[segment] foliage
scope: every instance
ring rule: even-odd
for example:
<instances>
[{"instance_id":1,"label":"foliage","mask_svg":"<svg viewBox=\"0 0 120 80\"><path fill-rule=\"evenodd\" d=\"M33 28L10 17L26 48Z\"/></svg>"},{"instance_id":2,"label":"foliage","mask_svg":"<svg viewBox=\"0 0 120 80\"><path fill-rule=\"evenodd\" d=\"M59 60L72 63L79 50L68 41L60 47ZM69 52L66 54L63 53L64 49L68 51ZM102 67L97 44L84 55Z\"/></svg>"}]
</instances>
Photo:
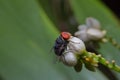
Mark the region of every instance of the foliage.
<instances>
[{"instance_id":1,"label":"foliage","mask_svg":"<svg viewBox=\"0 0 120 80\"><path fill-rule=\"evenodd\" d=\"M41 0L39 2L35 0L0 0L0 51L0 80L75 80L79 79L84 80L107 80L107 77L104 75L98 70L95 72L91 72L85 69L84 69L79 73L75 72L72 68L67 67L61 64L53 64L52 61L53 57L53 53L48 54L50 50L53 46L54 41L58 34L59 36L58 31L53 23L57 23L47 15L50 13L46 13L46 9L43 6ZM97 18L101 23L103 27L103 28L107 30L109 36L113 37L117 41L119 42L119 26L116 20L108 9L100 3L99 4L99 0L70 0L71 5L77 19L78 23L83 23L86 17L91 16ZM118 64L120 65L119 58L120 54L119 53L120 51L113 46L109 43L105 43L107 44L101 44L100 51L107 59L115 59ZM119 74L115 73L118 78L120 79ZM47 9L51 8L48 5ZM76 28L78 27L73 27ZM67 28L70 29L72 28Z\"/></svg>"}]
</instances>

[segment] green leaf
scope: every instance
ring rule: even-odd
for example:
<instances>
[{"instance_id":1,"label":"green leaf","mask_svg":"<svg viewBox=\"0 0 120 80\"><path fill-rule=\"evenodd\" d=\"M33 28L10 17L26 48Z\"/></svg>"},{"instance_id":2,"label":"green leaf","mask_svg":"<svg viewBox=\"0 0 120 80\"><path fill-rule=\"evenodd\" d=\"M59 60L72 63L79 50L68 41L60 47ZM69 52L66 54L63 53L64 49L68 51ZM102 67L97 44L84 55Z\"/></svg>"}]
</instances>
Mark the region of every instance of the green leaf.
<instances>
[{"instance_id":1,"label":"green leaf","mask_svg":"<svg viewBox=\"0 0 120 80\"><path fill-rule=\"evenodd\" d=\"M47 15L56 26L57 24L56 20L57 21L54 11L53 6L53 5L57 5L52 3L54 3L54 1L48 0L38 0L39 2L39 3L44 10Z\"/></svg>"},{"instance_id":2,"label":"green leaf","mask_svg":"<svg viewBox=\"0 0 120 80\"><path fill-rule=\"evenodd\" d=\"M81 73L76 73L73 69L61 64L52 64L53 54L49 54L50 49L53 47L54 40L58 35L59 37L58 32L54 27L54 26L50 21L46 15L40 5L39 7L38 4L35 0L0 0L0 79L7 80L75 80L79 79L84 80L106 80L106 77L103 75L98 71L95 73L90 72L85 69L82 70Z\"/></svg>"},{"instance_id":3,"label":"green leaf","mask_svg":"<svg viewBox=\"0 0 120 80\"><path fill-rule=\"evenodd\" d=\"M103 29L105 29L107 32L107 36L111 36L114 39L119 43L120 43L120 36L119 38L120 34L119 36L120 32L120 24L119 26L118 22L115 17L108 8L105 7L100 1L101 0L70 0L71 5L73 10L76 17L76 18L80 24L84 24L85 23L85 19L88 17L93 17L99 20ZM120 54L120 50L119 50L109 42L107 43L102 43L100 44L101 46L99 51L103 54L103 56L109 60L113 60L112 59L116 60L116 64L120 65L120 57L119 59ZM120 80L120 75L119 73L115 73L119 76L117 76Z\"/></svg>"},{"instance_id":4,"label":"green leaf","mask_svg":"<svg viewBox=\"0 0 120 80\"><path fill-rule=\"evenodd\" d=\"M56 36L58 32L54 29L52 24L49 21L41 8L39 9L36 2L33 0L0 0L0 44L0 77L4 79L5 80L41 80L39 79L46 80L62 80L67 78L61 73L57 72L57 70L54 66L56 65L52 64L51 54L48 54L50 49L51 47L52 49L52 45L51 45L53 40ZM54 33L54 37L53 35Z\"/></svg>"}]
</instances>

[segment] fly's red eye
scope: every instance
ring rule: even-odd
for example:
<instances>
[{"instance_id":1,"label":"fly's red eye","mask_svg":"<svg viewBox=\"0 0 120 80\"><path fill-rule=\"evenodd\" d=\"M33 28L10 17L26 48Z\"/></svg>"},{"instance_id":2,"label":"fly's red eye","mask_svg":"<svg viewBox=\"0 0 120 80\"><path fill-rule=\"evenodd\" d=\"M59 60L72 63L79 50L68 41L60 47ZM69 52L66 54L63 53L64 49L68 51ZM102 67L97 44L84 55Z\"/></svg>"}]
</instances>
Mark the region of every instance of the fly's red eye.
<instances>
[{"instance_id":1,"label":"fly's red eye","mask_svg":"<svg viewBox=\"0 0 120 80\"><path fill-rule=\"evenodd\" d=\"M61 32L61 37L62 35L63 39L68 40L71 36L72 35L68 32Z\"/></svg>"}]
</instances>

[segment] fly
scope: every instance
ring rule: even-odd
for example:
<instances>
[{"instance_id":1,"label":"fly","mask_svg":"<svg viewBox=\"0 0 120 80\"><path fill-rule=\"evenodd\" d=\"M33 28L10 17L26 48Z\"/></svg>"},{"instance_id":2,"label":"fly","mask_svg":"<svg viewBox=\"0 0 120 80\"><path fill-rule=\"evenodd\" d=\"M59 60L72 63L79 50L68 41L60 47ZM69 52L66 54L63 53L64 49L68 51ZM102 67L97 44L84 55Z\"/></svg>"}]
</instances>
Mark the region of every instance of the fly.
<instances>
[{"instance_id":1,"label":"fly","mask_svg":"<svg viewBox=\"0 0 120 80\"><path fill-rule=\"evenodd\" d=\"M70 42L68 41L71 36L72 35L68 32L61 32L60 36L56 39L54 47L54 51L57 56L61 56L67 48L67 44Z\"/></svg>"}]
</instances>

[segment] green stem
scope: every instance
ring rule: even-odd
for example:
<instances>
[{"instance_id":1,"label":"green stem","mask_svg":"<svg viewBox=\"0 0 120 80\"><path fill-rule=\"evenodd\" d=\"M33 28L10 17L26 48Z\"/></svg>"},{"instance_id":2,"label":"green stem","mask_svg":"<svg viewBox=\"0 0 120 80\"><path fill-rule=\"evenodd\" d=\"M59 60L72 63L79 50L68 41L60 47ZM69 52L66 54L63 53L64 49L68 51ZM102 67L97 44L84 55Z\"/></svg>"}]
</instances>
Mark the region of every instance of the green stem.
<instances>
[{"instance_id":1,"label":"green stem","mask_svg":"<svg viewBox=\"0 0 120 80\"><path fill-rule=\"evenodd\" d=\"M114 60L112 60L112 62L107 61L107 60L100 55L96 55L95 53L91 53L91 52L84 51L82 55L80 56L82 60L83 60L90 63L90 64L94 66L98 65L98 63L100 63L111 69L116 70L114 71L120 72L120 66L116 65Z\"/></svg>"},{"instance_id":2,"label":"green stem","mask_svg":"<svg viewBox=\"0 0 120 80\"><path fill-rule=\"evenodd\" d=\"M100 63L106 66L111 69L116 70L114 71L120 72L120 66L116 65L114 59L111 63L104 58L102 57L99 58L99 63Z\"/></svg>"}]
</instances>

